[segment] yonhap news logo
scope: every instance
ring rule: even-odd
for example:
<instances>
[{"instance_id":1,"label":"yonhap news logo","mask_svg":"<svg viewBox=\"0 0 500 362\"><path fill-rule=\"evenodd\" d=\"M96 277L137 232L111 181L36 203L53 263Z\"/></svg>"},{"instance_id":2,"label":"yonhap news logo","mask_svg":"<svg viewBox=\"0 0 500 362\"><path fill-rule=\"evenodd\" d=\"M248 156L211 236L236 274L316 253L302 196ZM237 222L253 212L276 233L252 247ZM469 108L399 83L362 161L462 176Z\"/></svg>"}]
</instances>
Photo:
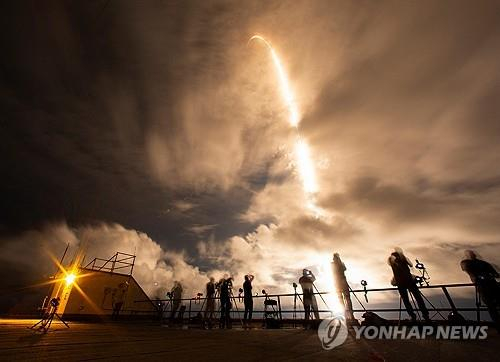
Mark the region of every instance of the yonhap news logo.
<instances>
[{"instance_id":1,"label":"yonhap news logo","mask_svg":"<svg viewBox=\"0 0 500 362\"><path fill-rule=\"evenodd\" d=\"M318 328L318 336L321 342L322 346L325 350L330 350L336 347L341 345L347 340L348 330L346 322L345 317L341 315L330 318L324 319L321 323Z\"/></svg>"},{"instance_id":2,"label":"yonhap news logo","mask_svg":"<svg viewBox=\"0 0 500 362\"><path fill-rule=\"evenodd\" d=\"M435 325L423 325L417 326L353 326L353 337L357 340L363 339L370 340L376 339L397 340L423 339L432 338L438 340L483 340L487 338L488 334L488 326L475 326L471 325L463 326ZM348 333L348 328L344 316L337 316L323 320L318 328L318 334L322 347L326 350L330 350L341 345L346 341Z\"/></svg>"}]
</instances>

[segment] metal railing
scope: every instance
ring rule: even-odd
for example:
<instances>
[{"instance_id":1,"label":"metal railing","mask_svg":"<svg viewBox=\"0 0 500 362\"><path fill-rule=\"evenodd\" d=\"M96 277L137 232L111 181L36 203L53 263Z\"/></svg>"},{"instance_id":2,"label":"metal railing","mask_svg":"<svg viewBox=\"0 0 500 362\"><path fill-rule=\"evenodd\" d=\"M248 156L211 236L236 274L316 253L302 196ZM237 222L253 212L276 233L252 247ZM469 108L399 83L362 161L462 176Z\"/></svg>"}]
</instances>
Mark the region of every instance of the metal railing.
<instances>
[{"instance_id":1,"label":"metal railing","mask_svg":"<svg viewBox=\"0 0 500 362\"><path fill-rule=\"evenodd\" d=\"M481 312L487 311L487 307L482 307L479 296L477 292L476 285L472 283L457 283L455 284L447 284L423 286L419 287L428 306L427 311L436 313L433 318L438 314L442 320L448 319L439 312L475 312L475 318L479 323L481 320ZM207 298L201 297L194 297L192 298L140 300L134 301L134 303L153 303L157 309L156 314L164 318L165 314L171 313L172 309L173 301L179 301L181 305L185 305L185 310L182 318L190 320L194 317L204 315L204 305ZM277 303L276 308L276 312L280 319L288 319L282 316L292 316L293 320L298 319L298 315L304 315L302 299L303 293L289 293L287 294L275 294L257 295L253 296L254 300L264 299L275 299ZM351 289L350 293L355 299L361 308L353 308L353 313L362 313L369 311L383 314L394 313L398 312L401 319L401 312L407 311L401 305L399 294L395 301L399 301L399 308L372 308L363 304L358 297L358 294L370 294L382 292L398 292L398 287L391 287L387 288L359 289ZM468 304L474 306L468 307L457 307L454 302L448 290L457 288L474 288L474 295L473 300L469 300ZM431 300L424 295L425 290L440 290L448 303L449 307L435 307ZM232 318L240 318L243 313L243 298L231 295L233 307L230 312ZM328 316L333 314L321 296L332 294L332 292L317 292L313 294L319 296L318 305L324 304L327 309L322 309L318 310L319 313ZM259 316L263 316L266 311L265 309L254 309L253 314ZM284 303L284 299L288 299L293 298L294 303ZM220 314L217 307L215 310L216 317ZM415 306L414 311L420 311L419 307ZM216 297L216 301L220 301L220 298ZM128 310L133 313L135 309ZM253 303L262 305L265 303Z\"/></svg>"},{"instance_id":2,"label":"metal railing","mask_svg":"<svg viewBox=\"0 0 500 362\"><path fill-rule=\"evenodd\" d=\"M110 259L95 258L82 268L97 271L116 272L119 270L121 274L132 275L133 270L136 256L135 255L119 252L118 252L109 258ZM124 273L124 269L128 269L129 269L127 273Z\"/></svg>"}]
</instances>

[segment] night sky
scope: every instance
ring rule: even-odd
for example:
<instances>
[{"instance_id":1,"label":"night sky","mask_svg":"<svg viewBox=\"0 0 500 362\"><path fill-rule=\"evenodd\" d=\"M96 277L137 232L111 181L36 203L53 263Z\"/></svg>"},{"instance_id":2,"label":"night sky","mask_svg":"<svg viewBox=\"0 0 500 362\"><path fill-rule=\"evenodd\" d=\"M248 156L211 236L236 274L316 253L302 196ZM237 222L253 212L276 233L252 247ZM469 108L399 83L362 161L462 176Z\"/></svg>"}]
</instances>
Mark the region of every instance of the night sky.
<instances>
[{"instance_id":1,"label":"night sky","mask_svg":"<svg viewBox=\"0 0 500 362\"><path fill-rule=\"evenodd\" d=\"M51 271L45 262L47 247L57 256L68 242L76 249L84 240L96 256L112 255L116 250L138 253L137 278L151 294L154 280L167 286L176 278L195 290L210 275L255 273L257 283L283 291L299 271L338 250L345 259L353 286L370 276L370 286L388 286L391 272L385 262L394 245L402 246L413 261L417 257L426 263L436 282L468 281L458 264L465 249L473 248L487 260L500 265L500 73L500 2L494 1L124 1L13 1L0 4L0 151L2 160L0 224L3 270L19 277L2 283L7 288L22 285ZM308 209L293 148L296 135L287 122L288 115L270 55L262 44L247 41L253 34L265 35L281 57L300 113L299 133L308 144L318 186L313 199L325 215L317 216Z\"/></svg>"},{"instance_id":2,"label":"night sky","mask_svg":"<svg viewBox=\"0 0 500 362\"><path fill-rule=\"evenodd\" d=\"M207 69L200 69L200 61L188 58L218 51L209 31L193 44L187 37L195 22L197 27L206 15L207 29L214 22L199 4L152 2L145 6L133 3L103 2L33 2L4 4L2 15L2 131L2 156L5 173L1 180L4 193L1 212L2 228L7 231L18 231L38 226L46 221L65 220L72 224L100 221L115 222L142 230L161 240L176 239L188 242L194 238L181 226L212 223L216 220L226 220L238 229L238 223L230 216L247 205L251 194L234 184L221 193L218 185L196 185L197 180L184 180L178 175L194 144L180 145L171 167L172 175L164 174L165 182L152 175L150 140L152 129L160 128L166 146L182 135L182 116L177 108L191 87L196 88L203 77L213 78L217 74L206 74ZM188 220L176 211L176 202L194 202L201 206L196 215L190 215ZM218 5L209 11L222 16L231 11L229 5ZM221 238L228 232L220 231Z\"/></svg>"}]
</instances>

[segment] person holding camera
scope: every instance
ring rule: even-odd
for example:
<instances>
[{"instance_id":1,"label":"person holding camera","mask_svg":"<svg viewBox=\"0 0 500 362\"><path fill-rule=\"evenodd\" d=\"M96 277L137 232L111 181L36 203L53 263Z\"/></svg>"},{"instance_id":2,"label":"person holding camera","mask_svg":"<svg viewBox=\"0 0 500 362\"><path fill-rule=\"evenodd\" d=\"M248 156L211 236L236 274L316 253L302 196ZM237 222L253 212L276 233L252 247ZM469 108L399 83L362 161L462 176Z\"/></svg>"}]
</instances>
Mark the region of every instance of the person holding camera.
<instances>
[{"instance_id":1,"label":"person holding camera","mask_svg":"<svg viewBox=\"0 0 500 362\"><path fill-rule=\"evenodd\" d=\"M224 278L219 282L220 302L221 306L220 327L221 329L226 328L231 328L231 320L230 311L232 307L231 298L232 282L232 278Z\"/></svg>"},{"instance_id":2,"label":"person holding camera","mask_svg":"<svg viewBox=\"0 0 500 362\"><path fill-rule=\"evenodd\" d=\"M174 281L174 285L170 293L171 293L172 301L172 310L170 318L171 321L173 321L175 317L175 315L180 306L181 302L183 289L181 283L178 281Z\"/></svg>"},{"instance_id":3,"label":"person holding camera","mask_svg":"<svg viewBox=\"0 0 500 362\"><path fill-rule=\"evenodd\" d=\"M405 256L400 248L396 248L394 252L393 251L388 259L388 263L392 269L394 275L391 284L397 286L399 293L407 311L412 321L416 321L416 315L410 301L408 291L412 294L426 322L430 321L429 314L421 293L416 283L415 277L411 273L409 268L413 266L410 260Z\"/></svg>"},{"instance_id":4,"label":"person holding camera","mask_svg":"<svg viewBox=\"0 0 500 362\"><path fill-rule=\"evenodd\" d=\"M204 316L205 321L207 321L207 315L208 317L208 323L209 327L211 327L212 321L213 315L214 317L215 305L215 294L216 290L215 283L215 279L211 276L209 281L206 285L206 304Z\"/></svg>"},{"instance_id":5,"label":"person holding camera","mask_svg":"<svg viewBox=\"0 0 500 362\"><path fill-rule=\"evenodd\" d=\"M245 278L244 284L243 282L244 300L244 309L245 307L244 316L244 322L246 327L248 327L249 322L252 318L253 307L252 286L252 282L255 276L251 275L245 275L244 280Z\"/></svg>"},{"instance_id":6,"label":"person holding camera","mask_svg":"<svg viewBox=\"0 0 500 362\"><path fill-rule=\"evenodd\" d=\"M470 250L465 250L465 259L460 262L461 269L468 274L472 282L476 284L477 290L481 299L486 305L491 318L499 330L500 322L499 314L497 309L500 304L500 288L496 280L499 276L499 274L491 264L483 260L478 259L476 253Z\"/></svg>"},{"instance_id":7,"label":"person holding camera","mask_svg":"<svg viewBox=\"0 0 500 362\"><path fill-rule=\"evenodd\" d=\"M305 313L305 319L309 320L311 316L311 310L314 314L315 319L319 319L319 313L317 304L316 299L314 295L314 285L315 277L311 271L307 269L303 269L303 274L298 281L302 288L303 294L303 302Z\"/></svg>"}]
</instances>

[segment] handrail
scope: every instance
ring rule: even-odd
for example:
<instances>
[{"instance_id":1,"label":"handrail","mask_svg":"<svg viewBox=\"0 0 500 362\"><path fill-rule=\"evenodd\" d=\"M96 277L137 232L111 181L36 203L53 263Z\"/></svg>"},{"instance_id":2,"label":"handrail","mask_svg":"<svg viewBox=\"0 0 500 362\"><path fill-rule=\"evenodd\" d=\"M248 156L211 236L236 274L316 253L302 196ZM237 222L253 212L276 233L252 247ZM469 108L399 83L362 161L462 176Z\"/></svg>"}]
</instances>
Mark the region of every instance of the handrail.
<instances>
[{"instance_id":1,"label":"handrail","mask_svg":"<svg viewBox=\"0 0 500 362\"><path fill-rule=\"evenodd\" d=\"M426 309L431 312L476 312L477 321L480 322L480 312L488 310L486 307L482 307L477 290L475 292L475 307L456 307L449 294L446 288L453 288L476 287L475 283L453 283L451 284L430 285L420 286L419 289L441 289L447 297L449 308L441 307L437 308L426 298L430 306ZM204 303L208 298L195 296L191 298L169 299L137 300L133 303L153 302L158 312L169 312L163 308L173 301L189 302L189 310L186 312L190 320L192 313L203 312L202 307ZM356 298L362 309L353 309L353 313L361 313L369 310L370 311L380 313L392 313L405 311L404 307L396 308L367 308ZM356 296L357 293L367 293L393 291L398 291L398 287L388 287L386 288L358 289L349 291ZM297 296L302 297L303 293L295 293L254 295L253 298L274 298L293 297ZM279 303L279 315L293 313L300 313L302 312L302 304L293 310L281 308L281 303ZM334 292L318 292L312 293L316 295L337 294ZM241 304L242 298L236 295L230 296L235 302L237 298ZM319 313L331 313L331 310L318 310ZM253 310L254 313L265 313L265 310ZM239 313L238 309L230 311L232 314ZM201 306L192 310L192 304ZM415 305L414 311L421 311ZM214 299L221 300L218 296ZM443 315L440 314L443 319L445 319Z\"/></svg>"},{"instance_id":2,"label":"handrail","mask_svg":"<svg viewBox=\"0 0 500 362\"><path fill-rule=\"evenodd\" d=\"M136 256L128 253L117 252L112 256L108 259L96 258L92 259L86 266L82 266L82 268L99 271L108 271L112 273L116 270L126 268L130 268L128 275L132 275L133 270ZM101 266L95 264L103 261ZM112 266L108 266L109 263Z\"/></svg>"},{"instance_id":3,"label":"handrail","mask_svg":"<svg viewBox=\"0 0 500 362\"><path fill-rule=\"evenodd\" d=\"M419 287L419 289L439 289L443 287L449 288L472 287L476 285L473 283L455 283L453 284L448 284L432 285ZM285 297L294 297L296 294L294 293L285 293L281 294L254 295L253 298L260 298ZM366 289L367 292L396 291L398 291L398 287L388 287L386 288L380 288ZM193 300L203 300L208 299L205 297L194 297L190 298L171 299L174 300L186 301ZM313 295L327 295L335 292L314 292ZM357 289L349 291L352 293L364 293L365 291L364 289ZM154 299L154 301L161 302L166 302L171 300L169 299ZM133 302L147 302L151 300L139 300ZM296 293L302 297L304 293ZM239 298L235 294L234 298ZM219 299L218 297L214 299Z\"/></svg>"}]
</instances>

